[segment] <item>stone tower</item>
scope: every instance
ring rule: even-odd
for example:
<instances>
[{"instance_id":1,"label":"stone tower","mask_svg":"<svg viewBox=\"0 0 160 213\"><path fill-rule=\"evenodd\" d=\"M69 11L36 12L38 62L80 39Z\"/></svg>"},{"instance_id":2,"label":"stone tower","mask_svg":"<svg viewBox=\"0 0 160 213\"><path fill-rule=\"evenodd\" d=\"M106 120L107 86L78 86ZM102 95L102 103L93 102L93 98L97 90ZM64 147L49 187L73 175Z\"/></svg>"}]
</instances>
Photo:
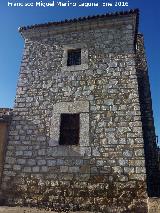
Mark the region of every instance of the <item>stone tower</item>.
<instances>
[{"instance_id":1,"label":"stone tower","mask_svg":"<svg viewBox=\"0 0 160 213\"><path fill-rule=\"evenodd\" d=\"M101 212L147 212L147 188L152 188L150 181L146 182L146 172L153 166L152 153L149 162L145 156L150 147L156 153L155 135L147 72L142 36L138 34L138 9L130 11L103 15L23 27L18 29L25 41L25 45L18 84L15 105L11 122L1 186L3 194L8 204L37 205L49 206L54 209L63 210L69 209L75 211L79 210ZM143 88L140 79L147 79ZM144 88L148 88L147 94L143 99ZM148 131L152 133L149 138L145 136Z\"/></svg>"}]
</instances>

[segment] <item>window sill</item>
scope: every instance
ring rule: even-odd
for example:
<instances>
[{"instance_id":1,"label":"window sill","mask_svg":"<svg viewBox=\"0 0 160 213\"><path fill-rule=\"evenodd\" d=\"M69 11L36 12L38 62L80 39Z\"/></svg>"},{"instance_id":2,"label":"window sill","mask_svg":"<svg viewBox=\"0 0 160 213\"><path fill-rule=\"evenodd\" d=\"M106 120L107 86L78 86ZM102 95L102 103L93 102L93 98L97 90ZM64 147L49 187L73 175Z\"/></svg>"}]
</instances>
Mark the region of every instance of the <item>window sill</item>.
<instances>
[{"instance_id":1,"label":"window sill","mask_svg":"<svg viewBox=\"0 0 160 213\"><path fill-rule=\"evenodd\" d=\"M80 65L76 65L68 66L64 66L60 69L63 71L75 71L84 70L88 69L88 64L82 64Z\"/></svg>"}]
</instances>

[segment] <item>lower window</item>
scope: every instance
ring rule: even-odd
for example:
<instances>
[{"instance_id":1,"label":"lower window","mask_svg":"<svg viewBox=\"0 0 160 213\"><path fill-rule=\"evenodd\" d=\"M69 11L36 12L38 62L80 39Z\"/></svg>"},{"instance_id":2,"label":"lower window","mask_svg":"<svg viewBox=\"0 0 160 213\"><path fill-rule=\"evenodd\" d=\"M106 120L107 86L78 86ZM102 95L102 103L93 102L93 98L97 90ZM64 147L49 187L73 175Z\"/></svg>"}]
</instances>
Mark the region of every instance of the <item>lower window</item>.
<instances>
[{"instance_id":1,"label":"lower window","mask_svg":"<svg viewBox=\"0 0 160 213\"><path fill-rule=\"evenodd\" d=\"M79 113L70 114L66 113L62 113L64 114L61 114L60 123L60 133L59 144L62 145L78 145L79 143L79 135L80 121L80 117Z\"/></svg>"}]
</instances>

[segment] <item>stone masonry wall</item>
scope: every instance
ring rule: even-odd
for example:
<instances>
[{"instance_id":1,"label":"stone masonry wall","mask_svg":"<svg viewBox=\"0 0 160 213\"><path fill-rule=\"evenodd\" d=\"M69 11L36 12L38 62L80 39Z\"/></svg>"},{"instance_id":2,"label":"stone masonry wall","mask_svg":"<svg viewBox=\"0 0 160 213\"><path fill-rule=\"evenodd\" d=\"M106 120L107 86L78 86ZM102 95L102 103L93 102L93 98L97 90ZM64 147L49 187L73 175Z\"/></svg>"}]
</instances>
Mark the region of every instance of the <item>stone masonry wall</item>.
<instances>
[{"instance_id":1,"label":"stone masonry wall","mask_svg":"<svg viewBox=\"0 0 160 213\"><path fill-rule=\"evenodd\" d=\"M143 134L144 142L146 164L147 180L148 195L151 197L158 197L160 194L160 181L158 177L159 177L160 173L159 165L158 152L158 148L155 131L153 114L152 107L152 102L150 88L148 72L147 63L145 55L144 42L143 35L139 34L137 36L137 68L138 85L139 89L140 105L142 117Z\"/></svg>"},{"instance_id":2,"label":"stone masonry wall","mask_svg":"<svg viewBox=\"0 0 160 213\"><path fill-rule=\"evenodd\" d=\"M79 210L102 212L147 212L146 203L146 177L145 170L144 147L136 71L134 42L135 38L136 14L130 14L117 17L107 18L75 23L66 23L66 25L26 30L21 32L25 39L25 46L18 85L16 99L10 131L4 168L2 187L7 204L38 205L47 206L56 210L69 209L74 211ZM59 132L59 119L60 113L72 113L76 112L80 113L80 145L64 146L58 144ZM82 47L84 60L80 67L64 68L65 52L66 46L73 47Z\"/></svg>"}]
</instances>

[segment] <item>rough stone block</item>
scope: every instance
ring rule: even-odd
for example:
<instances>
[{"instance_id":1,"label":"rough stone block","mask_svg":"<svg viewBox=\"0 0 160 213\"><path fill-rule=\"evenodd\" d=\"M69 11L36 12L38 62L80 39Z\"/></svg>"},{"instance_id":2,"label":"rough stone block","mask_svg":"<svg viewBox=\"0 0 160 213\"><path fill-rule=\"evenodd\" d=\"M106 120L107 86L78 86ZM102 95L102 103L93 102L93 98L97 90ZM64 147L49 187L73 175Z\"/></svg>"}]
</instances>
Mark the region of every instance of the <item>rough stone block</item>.
<instances>
[{"instance_id":1,"label":"rough stone block","mask_svg":"<svg viewBox=\"0 0 160 213\"><path fill-rule=\"evenodd\" d=\"M39 166L42 165L46 165L46 160L38 160L37 163Z\"/></svg>"}]
</instances>

